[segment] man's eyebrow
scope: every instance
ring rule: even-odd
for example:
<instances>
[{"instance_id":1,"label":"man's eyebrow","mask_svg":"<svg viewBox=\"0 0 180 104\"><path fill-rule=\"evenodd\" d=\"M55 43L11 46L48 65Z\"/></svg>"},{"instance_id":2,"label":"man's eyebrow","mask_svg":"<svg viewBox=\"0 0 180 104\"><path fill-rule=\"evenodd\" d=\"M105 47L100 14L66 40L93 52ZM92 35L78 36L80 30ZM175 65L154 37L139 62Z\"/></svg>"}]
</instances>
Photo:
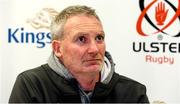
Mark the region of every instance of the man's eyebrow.
<instances>
[{"instance_id":1,"label":"man's eyebrow","mask_svg":"<svg viewBox=\"0 0 180 104\"><path fill-rule=\"evenodd\" d=\"M102 31L98 34L105 36L105 32L103 31Z\"/></svg>"},{"instance_id":2,"label":"man's eyebrow","mask_svg":"<svg viewBox=\"0 0 180 104\"><path fill-rule=\"evenodd\" d=\"M74 36L85 36L89 34L85 32L79 32Z\"/></svg>"},{"instance_id":3,"label":"man's eyebrow","mask_svg":"<svg viewBox=\"0 0 180 104\"><path fill-rule=\"evenodd\" d=\"M79 32L75 34L77 35L74 36L74 38L76 38L80 36L86 36L90 34L86 32ZM104 31L100 31L100 32L95 33L99 35L105 36L105 35Z\"/></svg>"},{"instance_id":4,"label":"man's eyebrow","mask_svg":"<svg viewBox=\"0 0 180 104\"><path fill-rule=\"evenodd\" d=\"M80 36L87 36L89 34L85 32L79 32L75 34L73 38L73 40L74 40Z\"/></svg>"}]
</instances>

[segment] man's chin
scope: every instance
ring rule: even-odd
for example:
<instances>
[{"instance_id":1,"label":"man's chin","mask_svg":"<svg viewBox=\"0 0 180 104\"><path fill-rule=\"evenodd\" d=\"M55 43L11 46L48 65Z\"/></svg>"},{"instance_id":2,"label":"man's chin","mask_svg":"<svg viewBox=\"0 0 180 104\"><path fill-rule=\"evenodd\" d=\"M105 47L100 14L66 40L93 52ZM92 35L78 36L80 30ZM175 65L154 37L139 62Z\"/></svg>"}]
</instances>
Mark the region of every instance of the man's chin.
<instances>
[{"instance_id":1,"label":"man's chin","mask_svg":"<svg viewBox=\"0 0 180 104\"><path fill-rule=\"evenodd\" d=\"M100 72L101 70L101 69L100 65L92 65L85 68L86 73L87 72Z\"/></svg>"}]
</instances>

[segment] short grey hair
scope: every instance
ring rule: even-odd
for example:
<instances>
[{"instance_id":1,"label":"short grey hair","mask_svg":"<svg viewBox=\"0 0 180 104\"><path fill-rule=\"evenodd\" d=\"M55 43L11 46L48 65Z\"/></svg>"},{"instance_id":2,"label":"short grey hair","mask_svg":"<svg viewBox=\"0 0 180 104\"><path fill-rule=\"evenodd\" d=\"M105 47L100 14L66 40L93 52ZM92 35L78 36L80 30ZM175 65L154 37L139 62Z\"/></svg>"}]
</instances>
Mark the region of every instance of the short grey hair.
<instances>
[{"instance_id":1,"label":"short grey hair","mask_svg":"<svg viewBox=\"0 0 180 104\"><path fill-rule=\"evenodd\" d=\"M99 17L98 16L95 11L95 9L93 9L90 7L83 5L73 5L75 6L70 6L61 11L55 18L52 22L51 24L50 31L51 29L52 40L55 40L62 39L64 34L64 26L68 18L70 18L72 16L79 15L81 14L89 16L90 14L90 16L94 16L96 18L100 21Z\"/></svg>"}]
</instances>

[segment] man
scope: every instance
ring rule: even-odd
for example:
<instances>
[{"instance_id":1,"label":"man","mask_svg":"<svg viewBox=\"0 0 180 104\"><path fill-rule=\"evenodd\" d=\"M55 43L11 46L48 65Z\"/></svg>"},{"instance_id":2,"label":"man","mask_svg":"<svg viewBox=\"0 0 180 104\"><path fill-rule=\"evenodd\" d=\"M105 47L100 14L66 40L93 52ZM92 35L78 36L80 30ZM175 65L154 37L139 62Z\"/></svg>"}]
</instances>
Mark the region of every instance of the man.
<instances>
[{"instance_id":1,"label":"man","mask_svg":"<svg viewBox=\"0 0 180 104\"><path fill-rule=\"evenodd\" d=\"M105 35L102 24L94 9L86 6L81 6L77 5L75 6L71 6L65 9L60 13L56 17L51 26L52 40L52 46L53 52L49 59L47 64L41 66L34 69L29 70L22 73L18 76L10 97L9 102L18 103L20 102L35 103L39 102L44 103L62 103L69 102L80 103L114 103L112 102L121 103L147 103L149 102L146 94L146 90L145 86L135 81L120 75L114 72L114 64L112 59L109 53L105 51L105 40L104 42Z\"/></svg>"}]
</instances>

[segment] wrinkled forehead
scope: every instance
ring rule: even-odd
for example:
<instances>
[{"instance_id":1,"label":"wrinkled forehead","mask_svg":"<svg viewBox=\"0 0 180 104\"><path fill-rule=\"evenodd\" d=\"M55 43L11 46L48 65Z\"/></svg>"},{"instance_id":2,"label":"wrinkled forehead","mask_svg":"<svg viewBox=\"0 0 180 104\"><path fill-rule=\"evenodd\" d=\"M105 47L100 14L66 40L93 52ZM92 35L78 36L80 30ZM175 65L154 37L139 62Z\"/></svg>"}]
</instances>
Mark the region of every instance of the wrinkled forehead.
<instances>
[{"instance_id":1,"label":"wrinkled forehead","mask_svg":"<svg viewBox=\"0 0 180 104\"><path fill-rule=\"evenodd\" d=\"M79 15L77 16L73 16L69 18L66 22L64 26L64 31L79 30L79 29L82 30L90 30L99 31L103 31L103 28L101 23L96 17L92 16Z\"/></svg>"}]
</instances>

